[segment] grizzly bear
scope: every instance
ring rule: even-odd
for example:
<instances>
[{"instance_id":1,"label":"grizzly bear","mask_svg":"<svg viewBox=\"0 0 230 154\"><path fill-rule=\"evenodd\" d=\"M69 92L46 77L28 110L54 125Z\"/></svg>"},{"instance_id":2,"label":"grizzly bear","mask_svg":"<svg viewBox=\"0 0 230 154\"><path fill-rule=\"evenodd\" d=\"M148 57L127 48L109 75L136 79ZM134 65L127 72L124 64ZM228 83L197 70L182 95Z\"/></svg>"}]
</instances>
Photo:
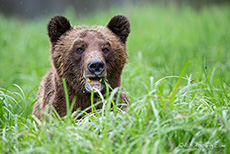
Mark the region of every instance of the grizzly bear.
<instances>
[{"instance_id":1,"label":"grizzly bear","mask_svg":"<svg viewBox=\"0 0 230 154\"><path fill-rule=\"evenodd\" d=\"M52 66L41 82L34 107L33 114L39 118L42 118L41 111L51 105L55 108L56 112L62 117L67 114L66 100L62 79L64 78L66 82L70 103L75 99L73 110L74 111L78 109L83 110L91 106L91 92L95 89L95 93L99 90L102 94L106 94L105 81L109 84L111 88L121 87L121 74L128 57L126 49L126 41L130 31L130 24L128 18L122 15L116 15L107 24L106 26L78 26L72 27L69 21L64 16L56 16L50 19L47 27L50 40L50 46ZM128 98L124 92L122 92L120 101L124 103L129 103ZM94 103L100 100L96 97L94 97Z\"/></svg>"}]
</instances>

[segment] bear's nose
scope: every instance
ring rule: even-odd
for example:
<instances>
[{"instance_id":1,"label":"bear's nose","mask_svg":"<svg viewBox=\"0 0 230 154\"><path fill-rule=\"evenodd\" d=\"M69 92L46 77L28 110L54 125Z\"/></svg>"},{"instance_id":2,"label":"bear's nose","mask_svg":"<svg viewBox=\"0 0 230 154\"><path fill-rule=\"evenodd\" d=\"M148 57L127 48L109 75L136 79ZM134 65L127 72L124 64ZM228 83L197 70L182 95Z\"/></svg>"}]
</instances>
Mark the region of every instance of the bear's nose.
<instances>
[{"instance_id":1,"label":"bear's nose","mask_svg":"<svg viewBox=\"0 0 230 154\"><path fill-rule=\"evenodd\" d=\"M102 74L105 68L104 65L103 61L99 60L93 60L89 62L88 67L89 71L95 75L98 76Z\"/></svg>"}]
</instances>

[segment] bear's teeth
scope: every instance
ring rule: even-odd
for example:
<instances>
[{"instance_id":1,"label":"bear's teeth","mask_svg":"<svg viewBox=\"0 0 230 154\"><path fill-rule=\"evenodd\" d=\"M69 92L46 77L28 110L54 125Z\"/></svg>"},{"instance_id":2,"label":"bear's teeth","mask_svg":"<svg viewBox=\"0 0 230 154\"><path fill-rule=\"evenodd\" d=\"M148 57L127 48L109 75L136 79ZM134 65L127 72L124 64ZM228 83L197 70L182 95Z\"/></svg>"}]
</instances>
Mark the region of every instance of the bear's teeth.
<instances>
[{"instance_id":1,"label":"bear's teeth","mask_svg":"<svg viewBox=\"0 0 230 154\"><path fill-rule=\"evenodd\" d=\"M89 84L91 81L88 77L87 79Z\"/></svg>"}]
</instances>

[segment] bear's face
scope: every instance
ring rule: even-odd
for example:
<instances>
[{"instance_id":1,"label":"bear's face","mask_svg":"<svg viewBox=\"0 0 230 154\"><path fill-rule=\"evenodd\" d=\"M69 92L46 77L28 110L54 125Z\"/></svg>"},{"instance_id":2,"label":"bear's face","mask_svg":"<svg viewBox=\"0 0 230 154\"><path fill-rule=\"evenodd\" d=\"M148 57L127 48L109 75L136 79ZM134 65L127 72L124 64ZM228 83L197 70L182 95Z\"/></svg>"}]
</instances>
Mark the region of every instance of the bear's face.
<instances>
[{"instance_id":1,"label":"bear's face","mask_svg":"<svg viewBox=\"0 0 230 154\"><path fill-rule=\"evenodd\" d=\"M103 92L103 80L107 80L111 87L114 88L120 85L120 80L122 71L127 59L126 45L125 44L130 31L130 27L128 19L123 16L119 15L114 17L113 17L105 27L100 26L96 26L88 27L82 26L72 27L69 22L66 18L61 16L57 16L51 19L48 24L48 34L50 38L51 44L51 56L52 62L57 74L61 78L65 78L67 83L71 88L77 92L87 92L89 93L96 89Z\"/></svg>"}]
</instances>

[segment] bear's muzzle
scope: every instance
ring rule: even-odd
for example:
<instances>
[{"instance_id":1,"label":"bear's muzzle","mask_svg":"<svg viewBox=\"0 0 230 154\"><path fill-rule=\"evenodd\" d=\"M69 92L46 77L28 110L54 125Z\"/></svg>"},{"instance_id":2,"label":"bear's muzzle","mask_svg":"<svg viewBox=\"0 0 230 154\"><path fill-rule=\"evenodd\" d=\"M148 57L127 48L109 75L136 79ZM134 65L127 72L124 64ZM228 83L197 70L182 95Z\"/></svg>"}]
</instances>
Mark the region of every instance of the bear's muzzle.
<instances>
[{"instance_id":1,"label":"bear's muzzle","mask_svg":"<svg viewBox=\"0 0 230 154\"><path fill-rule=\"evenodd\" d=\"M87 68L85 68L85 89L90 93L94 90L96 91L94 92L101 91L102 91L104 87L104 79L106 78L106 74L105 65L103 61L99 59L95 59L88 62L90 63L87 64Z\"/></svg>"}]
</instances>

